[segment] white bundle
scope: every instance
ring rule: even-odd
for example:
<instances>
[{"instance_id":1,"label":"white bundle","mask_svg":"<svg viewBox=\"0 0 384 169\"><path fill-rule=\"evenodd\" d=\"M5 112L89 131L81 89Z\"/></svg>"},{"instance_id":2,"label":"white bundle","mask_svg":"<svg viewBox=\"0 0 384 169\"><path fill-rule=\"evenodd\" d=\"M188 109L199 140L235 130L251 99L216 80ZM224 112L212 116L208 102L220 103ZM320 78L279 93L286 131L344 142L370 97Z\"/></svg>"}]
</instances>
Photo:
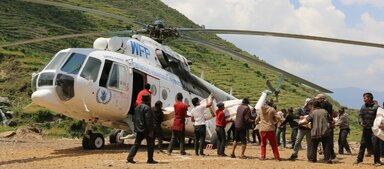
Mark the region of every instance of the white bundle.
<instances>
[{"instance_id":1,"label":"white bundle","mask_svg":"<svg viewBox=\"0 0 384 169\"><path fill-rule=\"evenodd\" d=\"M383 127L379 128L381 127L379 126L384 126L384 108L383 110L380 106L377 111L377 114L372 127L373 134L378 137L382 140L384 140L384 132Z\"/></svg>"}]
</instances>

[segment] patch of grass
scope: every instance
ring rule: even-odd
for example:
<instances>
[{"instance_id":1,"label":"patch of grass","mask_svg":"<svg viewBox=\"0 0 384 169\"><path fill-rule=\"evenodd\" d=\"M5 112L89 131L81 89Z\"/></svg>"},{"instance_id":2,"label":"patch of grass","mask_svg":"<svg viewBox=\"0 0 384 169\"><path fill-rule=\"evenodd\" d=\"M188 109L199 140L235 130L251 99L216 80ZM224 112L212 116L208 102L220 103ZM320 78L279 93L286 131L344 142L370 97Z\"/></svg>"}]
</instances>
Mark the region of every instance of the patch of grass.
<instances>
[{"instance_id":1,"label":"patch of grass","mask_svg":"<svg viewBox=\"0 0 384 169\"><path fill-rule=\"evenodd\" d=\"M50 137L53 138L61 138L65 137L67 138L72 136L70 135L69 135L67 130L64 128L50 128L52 129L48 129L44 130L44 133Z\"/></svg>"},{"instance_id":2,"label":"patch of grass","mask_svg":"<svg viewBox=\"0 0 384 169\"><path fill-rule=\"evenodd\" d=\"M8 131L14 131L18 128L12 127L2 126L1 124L0 129L0 133Z\"/></svg>"}]
</instances>

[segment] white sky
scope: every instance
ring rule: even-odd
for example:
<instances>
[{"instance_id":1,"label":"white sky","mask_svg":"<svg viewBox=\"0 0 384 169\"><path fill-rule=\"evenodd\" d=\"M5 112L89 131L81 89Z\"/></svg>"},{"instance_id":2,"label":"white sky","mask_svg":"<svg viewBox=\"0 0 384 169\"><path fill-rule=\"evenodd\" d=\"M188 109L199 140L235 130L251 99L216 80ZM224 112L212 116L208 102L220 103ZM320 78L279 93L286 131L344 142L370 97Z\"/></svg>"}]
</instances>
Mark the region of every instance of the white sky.
<instances>
[{"instance_id":1,"label":"white sky","mask_svg":"<svg viewBox=\"0 0 384 169\"><path fill-rule=\"evenodd\" d=\"M196 23L209 28L234 29L243 29L301 34L372 42L384 44L384 0L161 0L168 5L176 9ZM357 87L374 91L384 91L384 49L302 40L296 40L272 37L229 35L220 35L224 39L228 40L249 53L254 54L273 65L329 89L348 87Z\"/></svg>"}]
</instances>

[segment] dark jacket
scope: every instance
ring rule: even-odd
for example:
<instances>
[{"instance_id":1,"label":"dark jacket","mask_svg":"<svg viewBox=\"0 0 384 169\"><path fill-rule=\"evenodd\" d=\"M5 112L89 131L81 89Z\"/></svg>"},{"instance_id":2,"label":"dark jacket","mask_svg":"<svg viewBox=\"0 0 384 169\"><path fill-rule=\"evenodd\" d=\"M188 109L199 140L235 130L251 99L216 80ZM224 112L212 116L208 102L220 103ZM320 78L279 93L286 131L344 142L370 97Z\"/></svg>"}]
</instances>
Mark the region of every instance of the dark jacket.
<instances>
[{"instance_id":1,"label":"dark jacket","mask_svg":"<svg viewBox=\"0 0 384 169\"><path fill-rule=\"evenodd\" d=\"M375 103L371 103L373 104L366 104L362 105L361 109L360 110L358 121L361 125L361 123L365 124L364 128L366 129L370 129L373 125L373 123L376 117L376 113L379 106Z\"/></svg>"},{"instance_id":2,"label":"dark jacket","mask_svg":"<svg viewBox=\"0 0 384 169\"><path fill-rule=\"evenodd\" d=\"M163 110L155 107L152 107L153 119L154 125L156 126L161 124L163 120L163 114L164 116Z\"/></svg>"},{"instance_id":3,"label":"dark jacket","mask_svg":"<svg viewBox=\"0 0 384 169\"><path fill-rule=\"evenodd\" d=\"M135 108L135 112L133 120L134 124L134 131L137 132L149 132L153 131L153 126L154 128L153 121L153 117L150 106L144 103L142 103Z\"/></svg>"},{"instance_id":4,"label":"dark jacket","mask_svg":"<svg viewBox=\"0 0 384 169\"><path fill-rule=\"evenodd\" d=\"M238 107L237 111L235 123L235 127L241 129L246 129L250 128L250 125L256 121L254 120L252 120L251 117L251 111L248 105L246 104L242 104Z\"/></svg>"},{"instance_id":5,"label":"dark jacket","mask_svg":"<svg viewBox=\"0 0 384 169\"><path fill-rule=\"evenodd\" d=\"M321 106L320 107L324 109L332 116L333 111L333 107L331 103L326 100L325 100L321 102Z\"/></svg>"},{"instance_id":6,"label":"dark jacket","mask_svg":"<svg viewBox=\"0 0 384 169\"><path fill-rule=\"evenodd\" d=\"M290 123L289 124L291 128L296 128L300 125L295 121L296 117L296 116L292 114L288 114L290 115L287 115L286 119L284 120L280 126L284 126L286 123Z\"/></svg>"}]
</instances>

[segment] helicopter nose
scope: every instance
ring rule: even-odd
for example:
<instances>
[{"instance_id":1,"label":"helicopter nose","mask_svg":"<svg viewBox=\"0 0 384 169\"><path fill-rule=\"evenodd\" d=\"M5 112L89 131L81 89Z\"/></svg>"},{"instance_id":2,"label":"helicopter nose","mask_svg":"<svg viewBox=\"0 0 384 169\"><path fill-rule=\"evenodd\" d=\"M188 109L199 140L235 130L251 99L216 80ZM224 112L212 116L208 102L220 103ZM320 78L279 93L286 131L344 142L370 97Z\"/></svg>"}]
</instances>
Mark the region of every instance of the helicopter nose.
<instances>
[{"instance_id":1,"label":"helicopter nose","mask_svg":"<svg viewBox=\"0 0 384 169\"><path fill-rule=\"evenodd\" d=\"M59 106L59 102L52 91L48 89L41 89L32 93L31 100L32 98L32 102L44 107L49 108Z\"/></svg>"}]
</instances>

